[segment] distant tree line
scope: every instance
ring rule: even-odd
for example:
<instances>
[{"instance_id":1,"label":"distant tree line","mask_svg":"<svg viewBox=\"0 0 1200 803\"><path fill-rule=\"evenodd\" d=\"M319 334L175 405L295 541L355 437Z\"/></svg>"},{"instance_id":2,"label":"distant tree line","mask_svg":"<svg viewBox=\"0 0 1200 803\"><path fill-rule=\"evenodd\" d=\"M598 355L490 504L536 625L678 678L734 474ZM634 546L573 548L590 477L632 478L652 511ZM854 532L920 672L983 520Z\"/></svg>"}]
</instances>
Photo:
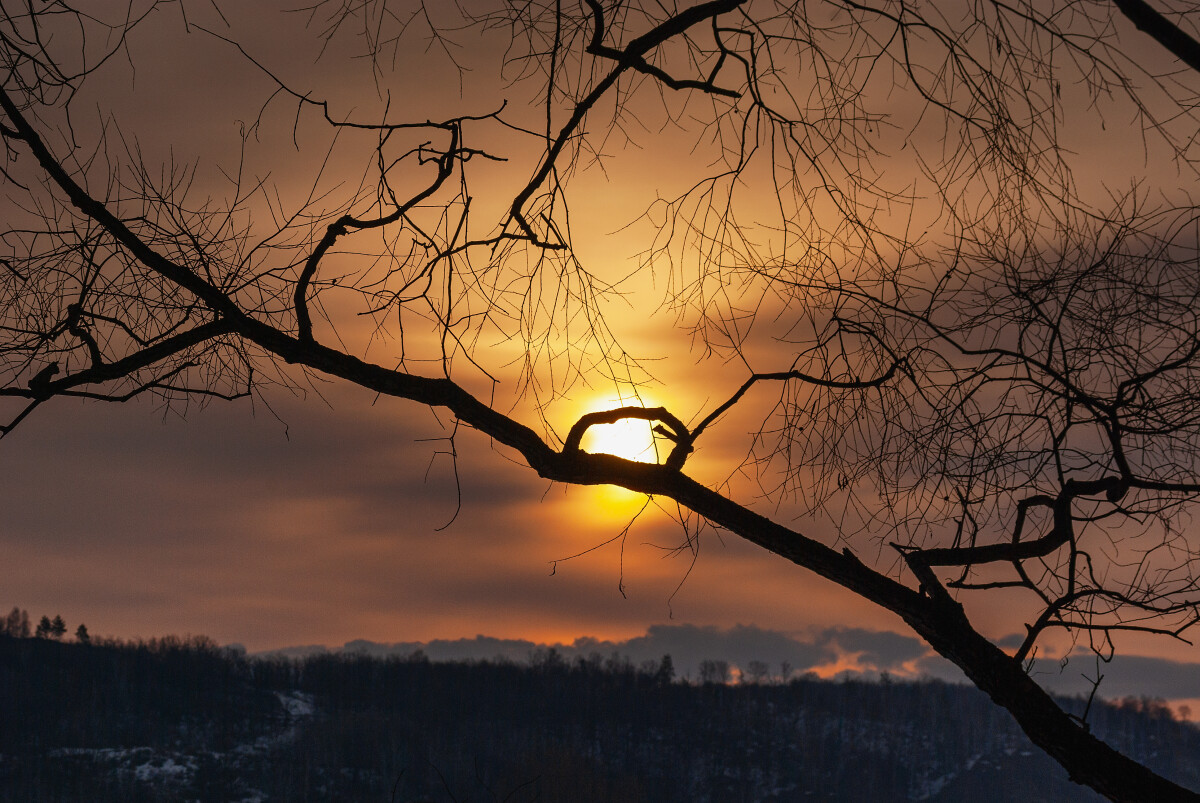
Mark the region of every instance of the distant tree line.
<instances>
[{"instance_id":1,"label":"distant tree line","mask_svg":"<svg viewBox=\"0 0 1200 803\"><path fill-rule=\"evenodd\" d=\"M29 615L27 610L14 606L7 616L0 619L0 634L18 638L48 638L60 640L65 636L68 628L62 616L56 614L53 619L43 614L35 630L31 632ZM85 624L80 623L75 632L75 639L82 644L90 643L91 637Z\"/></svg>"},{"instance_id":2,"label":"distant tree line","mask_svg":"<svg viewBox=\"0 0 1200 803\"><path fill-rule=\"evenodd\" d=\"M851 801L1098 801L1098 795L1076 785L976 689L931 681L917 683L838 681L793 676L784 683L764 665L745 668L737 685L729 664L712 660L692 682L678 679L670 656L636 665L619 654L566 657L555 649L538 649L521 662L506 659L436 664L419 652L403 658L332 652L299 659L249 657L204 637L174 637L126 642L101 637L84 644L3 634L0 648L0 799L117 801L204 800L439 801L489 800L532 801L786 801L804 799ZM1093 704L1086 719L1095 733L1183 784L1200 789L1200 729L1178 720L1161 700ZM1082 699L1062 703L1082 716Z\"/></svg>"}]
</instances>

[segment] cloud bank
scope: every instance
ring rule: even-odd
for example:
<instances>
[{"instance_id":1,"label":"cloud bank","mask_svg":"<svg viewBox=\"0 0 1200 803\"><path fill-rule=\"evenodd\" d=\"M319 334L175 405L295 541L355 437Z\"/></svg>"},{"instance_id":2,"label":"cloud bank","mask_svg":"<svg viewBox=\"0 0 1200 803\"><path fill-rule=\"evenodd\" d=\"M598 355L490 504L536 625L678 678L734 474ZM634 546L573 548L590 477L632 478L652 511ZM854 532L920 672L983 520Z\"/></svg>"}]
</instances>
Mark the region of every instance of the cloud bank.
<instances>
[{"instance_id":1,"label":"cloud bank","mask_svg":"<svg viewBox=\"0 0 1200 803\"><path fill-rule=\"evenodd\" d=\"M617 641L583 637L571 643L544 644L522 639L501 639L481 635L468 639L381 643L365 640L350 641L336 651L383 657L407 657L419 651L433 661L506 660L524 662L540 650L554 649L568 662L597 655L606 658L615 654L636 664L659 661L669 653L679 677L697 678L701 660L723 660L742 671L754 660L768 665L772 679L815 673L823 677L862 677L874 680L883 672L900 679L932 678L952 682L967 682L959 670L915 638L891 632L839 627L810 630L796 636L744 624L728 628L686 625L652 625L644 635ZM1100 664L1101 696L1113 700L1135 695L1176 700L1200 697L1200 665L1142 656L1118 656L1110 662ZM1067 695L1088 694L1096 671L1095 661L1082 655L1063 664L1057 660L1040 662L1031 669L1036 679L1050 691ZM282 649L260 655L300 656L329 651L328 647L312 645Z\"/></svg>"}]
</instances>

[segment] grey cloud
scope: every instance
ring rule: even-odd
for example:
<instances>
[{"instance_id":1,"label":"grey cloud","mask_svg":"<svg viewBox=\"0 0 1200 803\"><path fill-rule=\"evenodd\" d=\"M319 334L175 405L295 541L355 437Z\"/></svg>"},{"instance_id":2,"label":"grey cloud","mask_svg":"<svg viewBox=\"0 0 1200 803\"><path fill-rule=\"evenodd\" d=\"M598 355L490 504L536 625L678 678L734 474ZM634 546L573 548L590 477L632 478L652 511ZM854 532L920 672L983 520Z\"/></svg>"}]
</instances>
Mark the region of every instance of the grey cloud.
<instances>
[{"instance_id":1,"label":"grey cloud","mask_svg":"<svg viewBox=\"0 0 1200 803\"><path fill-rule=\"evenodd\" d=\"M929 654L929 647L916 638L888 631L871 631L855 628L825 630L826 637L849 653L860 653L859 661L873 666L881 671L890 671L907 662Z\"/></svg>"},{"instance_id":2,"label":"grey cloud","mask_svg":"<svg viewBox=\"0 0 1200 803\"><path fill-rule=\"evenodd\" d=\"M450 521L459 504L454 471L448 460L434 459L435 445L421 440L442 434L429 414L412 420L375 409L367 416L362 398L336 399L337 412L318 404L276 402L288 424L286 428L260 409L253 417L247 404L213 405L185 420L161 419L148 404L111 405L62 402L61 410L33 419L6 440L0 459L5 481L0 490L0 503L6 511L6 526L0 535L75 548L95 539L115 547L175 533L216 545L226 536L234 539L246 514L273 504L324 499L338 502L348 530L387 532L417 526L427 530ZM472 459L458 468L465 506L489 508L538 498L535 476L489 469L493 461ZM411 514L419 507L419 523Z\"/></svg>"},{"instance_id":3,"label":"grey cloud","mask_svg":"<svg viewBox=\"0 0 1200 803\"><path fill-rule=\"evenodd\" d=\"M1118 654L1108 663L1101 663L1098 670L1103 677L1098 693L1101 698L1112 700L1121 699L1129 696L1171 699L1200 698L1200 663L1181 662L1152 657ZM1097 669L1094 659L1080 655L1070 659L1064 667L1057 661L1039 661L1031 668L1031 675L1042 687L1054 693L1068 696L1087 695L1093 690L1090 678L1095 678ZM954 683L967 683L966 678L958 668L944 658L931 653L917 663L921 674Z\"/></svg>"},{"instance_id":4,"label":"grey cloud","mask_svg":"<svg viewBox=\"0 0 1200 803\"><path fill-rule=\"evenodd\" d=\"M1158 658L1118 654L1108 663L1100 662L1098 669L1102 678L1098 695L1111 700L1132 696L1160 697L1165 699L1200 698L1200 664L1179 662ZM1062 669L1057 661L1038 662L1031 672L1039 683L1053 692L1070 695L1087 695L1093 686L1088 678L1096 678L1097 666L1094 659L1081 656L1069 659Z\"/></svg>"},{"instance_id":5,"label":"grey cloud","mask_svg":"<svg viewBox=\"0 0 1200 803\"><path fill-rule=\"evenodd\" d=\"M707 659L727 660L740 667L746 667L750 661L763 661L776 672L785 661L800 672L836 658L828 643L799 641L782 633L739 624L726 630L690 625L658 625L650 628L646 635L615 645L616 651L628 654L635 660L651 660L669 652L681 674L697 672L701 661Z\"/></svg>"},{"instance_id":6,"label":"grey cloud","mask_svg":"<svg viewBox=\"0 0 1200 803\"><path fill-rule=\"evenodd\" d=\"M969 683L968 679L956 665L939 655L931 652L916 661L915 666L918 676L940 680L950 683Z\"/></svg>"}]
</instances>

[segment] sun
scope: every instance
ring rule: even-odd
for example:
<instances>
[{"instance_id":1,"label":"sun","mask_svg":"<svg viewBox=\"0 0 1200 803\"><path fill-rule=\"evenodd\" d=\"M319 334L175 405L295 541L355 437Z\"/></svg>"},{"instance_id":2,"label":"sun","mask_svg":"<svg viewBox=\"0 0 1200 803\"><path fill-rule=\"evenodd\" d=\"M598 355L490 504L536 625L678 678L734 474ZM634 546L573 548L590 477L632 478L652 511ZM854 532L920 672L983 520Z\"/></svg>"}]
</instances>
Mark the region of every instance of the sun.
<instances>
[{"instance_id":1,"label":"sun","mask_svg":"<svg viewBox=\"0 0 1200 803\"><path fill-rule=\"evenodd\" d=\"M607 453L633 461L658 463L650 421L631 419L625 419L615 423L592 426L585 434L581 442L581 448L585 451L596 453Z\"/></svg>"},{"instance_id":2,"label":"sun","mask_svg":"<svg viewBox=\"0 0 1200 803\"><path fill-rule=\"evenodd\" d=\"M659 457L652 428L653 422L636 419L624 419L614 423L590 426L585 432L578 447L585 452L610 454L636 462L659 463ZM616 485L597 485L577 490L578 498L589 508L589 517L594 521L627 523L647 506L647 496ZM634 400L629 397L617 398L596 396L580 407L577 415L590 411L603 411L629 406L656 406L643 396Z\"/></svg>"},{"instance_id":3,"label":"sun","mask_svg":"<svg viewBox=\"0 0 1200 803\"><path fill-rule=\"evenodd\" d=\"M611 424L592 425L585 433L579 445L585 452L610 454L632 461L651 463L660 462L652 430L653 422L637 419L624 419ZM589 411L603 411L632 406L653 407L653 403L643 396L634 399L627 396L619 398L596 396L583 409Z\"/></svg>"}]
</instances>

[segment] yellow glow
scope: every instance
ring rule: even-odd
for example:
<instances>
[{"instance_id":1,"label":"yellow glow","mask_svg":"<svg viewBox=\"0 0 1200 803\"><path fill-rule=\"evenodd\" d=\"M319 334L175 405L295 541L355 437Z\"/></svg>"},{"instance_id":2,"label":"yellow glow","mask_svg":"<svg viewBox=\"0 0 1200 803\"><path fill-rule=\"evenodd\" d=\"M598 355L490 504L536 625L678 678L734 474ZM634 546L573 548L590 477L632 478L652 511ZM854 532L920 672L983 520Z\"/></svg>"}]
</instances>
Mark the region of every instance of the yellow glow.
<instances>
[{"instance_id":1,"label":"yellow glow","mask_svg":"<svg viewBox=\"0 0 1200 803\"><path fill-rule=\"evenodd\" d=\"M643 509L647 499L645 495L618 486L608 485L589 486L583 494L590 518L609 527L614 524L626 525Z\"/></svg>"}]
</instances>

